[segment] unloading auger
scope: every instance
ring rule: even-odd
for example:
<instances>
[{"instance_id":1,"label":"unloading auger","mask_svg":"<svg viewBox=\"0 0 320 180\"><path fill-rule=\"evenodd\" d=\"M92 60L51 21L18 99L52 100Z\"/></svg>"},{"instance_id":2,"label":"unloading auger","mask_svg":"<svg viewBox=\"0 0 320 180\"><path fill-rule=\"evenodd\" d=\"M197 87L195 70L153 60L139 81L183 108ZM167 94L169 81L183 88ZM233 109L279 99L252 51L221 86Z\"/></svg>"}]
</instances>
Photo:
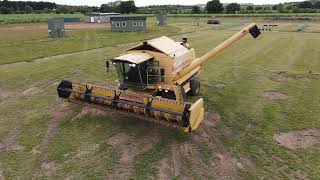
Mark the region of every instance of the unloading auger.
<instances>
[{"instance_id":1,"label":"unloading auger","mask_svg":"<svg viewBox=\"0 0 320 180\"><path fill-rule=\"evenodd\" d=\"M126 53L111 60L106 62L107 69L113 65L117 72L120 83L119 88L113 88L105 86L99 86L82 83L75 83L65 80L62 81L57 88L58 94L60 98L64 98L71 102L87 105L97 108L117 109L119 113L131 113L131 115L163 124L183 128L186 132L190 132L198 128L204 117L203 99L201 98L194 103L185 102L187 95L194 96L198 95L200 90L200 81L194 78L200 71L203 64L231 45L236 42L249 33L255 38L261 34L257 26L252 23L200 58L195 58L195 50L189 47L187 38L183 38L181 42L176 42L165 36L143 42L143 43L126 50Z\"/></svg>"}]
</instances>

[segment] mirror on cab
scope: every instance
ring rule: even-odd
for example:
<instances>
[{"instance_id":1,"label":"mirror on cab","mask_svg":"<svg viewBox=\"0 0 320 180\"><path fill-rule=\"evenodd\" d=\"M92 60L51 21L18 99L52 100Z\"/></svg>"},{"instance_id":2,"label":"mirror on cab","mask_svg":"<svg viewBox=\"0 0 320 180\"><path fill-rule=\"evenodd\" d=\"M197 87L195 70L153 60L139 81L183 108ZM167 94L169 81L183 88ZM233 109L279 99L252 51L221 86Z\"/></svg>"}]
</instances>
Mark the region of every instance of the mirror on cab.
<instances>
[{"instance_id":1,"label":"mirror on cab","mask_svg":"<svg viewBox=\"0 0 320 180\"><path fill-rule=\"evenodd\" d=\"M110 60L106 60L106 65L105 63L107 72L111 71L110 70L113 66L113 62Z\"/></svg>"}]
</instances>

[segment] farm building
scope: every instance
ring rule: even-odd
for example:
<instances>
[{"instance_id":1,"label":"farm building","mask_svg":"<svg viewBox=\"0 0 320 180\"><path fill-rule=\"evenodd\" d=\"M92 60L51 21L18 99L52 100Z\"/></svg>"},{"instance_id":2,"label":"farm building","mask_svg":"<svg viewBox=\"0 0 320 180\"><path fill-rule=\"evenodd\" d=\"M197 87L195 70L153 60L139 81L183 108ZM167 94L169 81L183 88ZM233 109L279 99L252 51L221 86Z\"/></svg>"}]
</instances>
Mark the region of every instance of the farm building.
<instances>
[{"instance_id":1,"label":"farm building","mask_svg":"<svg viewBox=\"0 0 320 180\"><path fill-rule=\"evenodd\" d=\"M72 23L76 22L80 22L80 18L64 18L64 22Z\"/></svg>"},{"instance_id":2,"label":"farm building","mask_svg":"<svg viewBox=\"0 0 320 180\"><path fill-rule=\"evenodd\" d=\"M159 25L163 25L167 24L167 15L163 13L159 13L157 16L157 24Z\"/></svg>"},{"instance_id":3,"label":"farm building","mask_svg":"<svg viewBox=\"0 0 320 180\"><path fill-rule=\"evenodd\" d=\"M64 37L65 34L64 19L63 17L59 17L55 18L52 18L48 19L48 31L49 37L56 38Z\"/></svg>"},{"instance_id":4,"label":"farm building","mask_svg":"<svg viewBox=\"0 0 320 180\"><path fill-rule=\"evenodd\" d=\"M110 17L112 16L116 16L121 14L119 13L106 13L94 12L90 12L85 15L84 21L87 23L105 23L110 22Z\"/></svg>"},{"instance_id":5,"label":"farm building","mask_svg":"<svg viewBox=\"0 0 320 180\"><path fill-rule=\"evenodd\" d=\"M114 32L142 32L146 31L146 16L113 16L110 18L111 24L111 30Z\"/></svg>"}]
</instances>

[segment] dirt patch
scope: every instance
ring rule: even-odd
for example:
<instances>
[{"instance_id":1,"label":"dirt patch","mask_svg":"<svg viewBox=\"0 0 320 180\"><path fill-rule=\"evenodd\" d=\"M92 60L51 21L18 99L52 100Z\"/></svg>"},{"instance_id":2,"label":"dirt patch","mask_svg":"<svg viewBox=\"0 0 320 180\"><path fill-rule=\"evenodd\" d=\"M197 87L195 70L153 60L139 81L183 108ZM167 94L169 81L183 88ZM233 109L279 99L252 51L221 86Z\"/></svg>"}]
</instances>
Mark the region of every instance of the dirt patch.
<instances>
[{"instance_id":1,"label":"dirt patch","mask_svg":"<svg viewBox=\"0 0 320 180\"><path fill-rule=\"evenodd\" d=\"M5 103L11 99L15 98L20 95L19 94L19 93L11 91L10 91L3 89L0 88L0 106L5 104Z\"/></svg>"},{"instance_id":2,"label":"dirt patch","mask_svg":"<svg viewBox=\"0 0 320 180\"><path fill-rule=\"evenodd\" d=\"M275 134L273 137L275 141L276 141L281 145L289 149L294 150L302 148L309 148L317 144L320 144L320 129L305 129L307 130L297 131L291 131L293 132Z\"/></svg>"},{"instance_id":3,"label":"dirt patch","mask_svg":"<svg viewBox=\"0 0 320 180\"><path fill-rule=\"evenodd\" d=\"M161 179L169 179L175 176L177 176L182 179L194 179L190 174L196 174L198 179L237 179L238 176L237 171L238 168L245 168L250 165L254 167L247 157L244 162L236 160L224 147L217 136L215 128L216 124L221 123L221 117L218 113L206 112L203 123L196 132L192 135L191 139L185 142L173 144L171 148L171 153L165 158L160 161L158 167L159 167L158 178ZM219 132L230 134L233 134L231 129L224 130L224 125L221 129L219 125ZM204 156L203 147L204 143L206 146L206 151L211 151L212 154L208 156Z\"/></svg>"},{"instance_id":4,"label":"dirt patch","mask_svg":"<svg viewBox=\"0 0 320 180\"><path fill-rule=\"evenodd\" d=\"M19 145L16 140L18 133L18 131L21 125L21 121L22 117L20 116L22 116L20 112L18 112L16 116L12 126L9 130L7 134L2 140L0 144L0 155L2 152L9 151L19 151L23 149L23 146Z\"/></svg>"},{"instance_id":5,"label":"dirt patch","mask_svg":"<svg viewBox=\"0 0 320 180\"><path fill-rule=\"evenodd\" d=\"M308 179L304 172L303 172L299 170L298 171L294 171L291 175L291 178L289 179L294 180L307 180Z\"/></svg>"},{"instance_id":6,"label":"dirt patch","mask_svg":"<svg viewBox=\"0 0 320 180\"><path fill-rule=\"evenodd\" d=\"M219 176L223 179L236 179L237 171L238 170L236 168L238 163L238 166L242 167L243 166L239 164L236 159L232 158L230 154L226 153L228 154L218 154L217 156L219 159L218 167L219 171Z\"/></svg>"},{"instance_id":7,"label":"dirt patch","mask_svg":"<svg viewBox=\"0 0 320 180\"><path fill-rule=\"evenodd\" d=\"M3 174L3 170L1 168L0 171L0 180L5 180L5 178Z\"/></svg>"},{"instance_id":8,"label":"dirt patch","mask_svg":"<svg viewBox=\"0 0 320 180\"><path fill-rule=\"evenodd\" d=\"M69 104L66 102L62 102L59 107L54 109L53 110L49 112L49 116L51 119L49 123L45 137L42 140L40 144L34 147L33 148L31 152L33 154L39 154L46 150L54 137L55 137L58 132L58 125L59 119L65 116L66 114L66 110L67 112L70 107Z\"/></svg>"},{"instance_id":9,"label":"dirt patch","mask_svg":"<svg viewBox=\"0 0 320 180\"><path fill-rule=\"evenodd\" d=\"M41 174L48 177L51 177L55 175L57 168L56 170L55 164L54 162L50 162L44 161L43 163L42 161L41 168Z\"/></svg>"},{"instance_id":10,"label":"dirt patch","mask_svg":"<svg viewBox=\"0 0 320 180\"><path fill-rule=\"evenodd\" d=\"M129 146L130 142L130 137L127 135L123 133L120 133L113 136L107 140L107 143L115 147L117 147L122 146L123 148L120 148L122 152L121 151L121 156L120 161L123 162L128 162L131 157L130 158L130 154L131 156L133 155L129 153L130 149L123 147L125 146Z\"/></svg>"},{"instance_id":11,"label":"dirt patch","mask_svg":"<svg viewBox=\"0 0 320 180\"><path fill-rule=\"evenodd\" d=\"M214 171L210 169L210 168L207 164L202 161L200 152L195 144L191 142L187 142L183 143L177 144L172 145L171 149L171 153L165 158L161 160L158 164L159 169L158 174L158 178L161 179L169 179L173 177L178 177L181 179L195 179L193 178L192 178L191 174L196 173L200 176L204 174L208 175L208 174L212 175Z\"/></svg>"},{"instance_id":12,"label":"dirt patch","mask_svg":"<svg viewBox=\"0 0 320 180\"><path fill-rule=\"evenodd\" d=\"M288 99L288 97L285 93L277 91L266 91L262 93L262 97L269 98L267 99L274 100L283 100Z\"/></svg>"},{"instance_id":13,"label":"dirt patch","mask_svg":"<svg viewBox=\"0 0 320 180\"><path fill-rule=\"evenodd\" d=\"M221 83L222 84L217 84L213 86L217 88L219 89L222 89L226 87L226 85Z\"/></svg>"},{"instance_id":14,"label":"dirt patch","mask_svg":"<svg viewBox=\"0 0 320 180\"><path fill-rule=\"evenodd\" d=\"M36 94L41 92L41 88L40 90L38 87L33 87L29 88L22 92L22 95L31 95Z\"/></svg>"},{"instance_id":15,"label":"dirt patch","mask_svg":"<svg viewBox=\"0 0 320 180\"><path fill-rule=\"evenodd\" d=\"M204 122L206 126L210 125L208 126L212 127L214 126L216 122L221 120L221 117L219 113L213 112L205 112L205 114L203 124Z\"/></svg>"},{"instance_id":16,"label":"dirt patch","mask_svg":"<svg viewBox=\"0 0 320 180\"><path fill-rule=\"evenodd\" d=\"M146 151L152 148L152 146L158 142L157 138L147 137L149 138L142 138L138 140L134 139L134 137L132 137L126 134L122 133L119 133L115 135L106 140L106 142L116 148L120 154L119 165L111 172L107 172L106 179L130 179L131 174L133 169L132 164L133 158L137 155Z\"/></svg>"},{"instance_id":17,"label":"dirt patch","mask_svg":"<svg viewBox=\"0 0 320 180\"><path fill-rule=\"evenodd\" d=\"M163 180L172 179L170 178L175 177L175 174L173 170L172 171L173 167L172 169L170 162L171 163L169 159L167 158L163 159L159 162L159 169L158 178L159 180Z\"/></svg>"},{"instance_id":18,"label":"dirt patch","mask_svg":"<svg viewBox=\"0 0 320 180\"><path fill-rule=\"evenodd\" d=\"M51 120L48 126L46 134L44 138L41 142L40 144L33 148L31 152L34 154L39 154L46 150L51 142L58 132L58 119L54 119L52 120Z\"/></svg>"},{"instance_id":19,"label":"dirt patch","mask_svg":"<svg viewBox=\"0 0 320 180\"><path fill-rule=\"evenodd\" d=\"M314 72L311 70L307 72L291 72L283 70L267 70L271 73L269 77L271 80L279 82L285 81L296 80L304 81L312 79L320 79L320 73L316 72Z\"/></svg>"},{"instance_id":20,"label":"dirt patch","mask_svg":"<svg viewBox=\"0 0 320 180\"><path fill-rule=\"evenodd\" d=\"M3 99L11 97L16 95L16 93L11 91L3 90L5 89L0 89L0 99Z\"/></svg>"},{"instance_id":21,"label":"dirt patch","mask_svg":"<svg viewBox=\"0 0 320 180\"><path fill-rule=\"evenodd\" d=\"M48 114L51 119L48 125L47 131L44 137L38 145L34 147L33 148L31 152L33 154L40 154L48 149L48 147L56 135L58 134L59 130L59 120L66 115L66 111L70 108L69 103L65 102L61 102L58 106L48 113ZM49 161L46 155L44 155L41 159L39 165L39 169L37 173L37 176L42 177L40 176L45 176L50 177L55 175L57 169L54 162Z\"/></svg>"},{"instance_id":22,"label":"dirt patch","mask_svg":"<svg viewBox=\"0 0 320 180\"><path fill-rule=\"evenodd\" d=\"M49 112L49 117L53 119L59 119L66 115L66 113L69 109L70 108L70 104L68 102L62 101L61 102L58 106L59 107L55 108Z\"/></svg>"},{"instance_id":23,"label":"dirt patch","mask_svg":"<svg viewBox=\"0 0 320 180\"><path fill-rule=\"evenodd\" d=\"M71 121L78 120L76 119L80 119L84 116L88 114L101 115L107 115L107 112L102 110L97 109L89 107L84 107L86 106L82 107L81 112L79 113L71 119Z\"/></svg>"}]
</instances>

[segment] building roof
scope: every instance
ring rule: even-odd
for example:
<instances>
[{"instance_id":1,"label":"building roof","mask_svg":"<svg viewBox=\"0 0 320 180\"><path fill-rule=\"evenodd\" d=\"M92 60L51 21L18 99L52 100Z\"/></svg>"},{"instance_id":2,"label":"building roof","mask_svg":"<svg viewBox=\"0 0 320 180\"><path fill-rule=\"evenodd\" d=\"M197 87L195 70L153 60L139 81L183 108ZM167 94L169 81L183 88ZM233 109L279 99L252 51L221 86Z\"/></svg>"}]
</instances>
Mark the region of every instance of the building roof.
<instances>
[{"instance_id":1,"label":"building roof","mask_svg":"<svg viewBox=\"0 0 320 180\"><path fill-rule=\"evenodd\" d=\"M111 60L118 61L123 61L130 62L135 64L139 64L148 60L152 59L153 57L153 56L147 53L139 52L135 52L131 53L117 57L116 57Z\"/></svg>"},{"instance_id":2,"label":"building roof","mask_svg":"<svg viewBox=\"0 0 320 180\"><path fill-rule=\"evenodd\" d=\"M189 50L184 46L179 43L181 42L176 42L173 40L165 36L163 36L158 38L157 38L146 41L145 43L160 51L161 52L171 56L172 57L177 57L187 52ZM144 46L144 44L142 44L129 49L130 50L141 49L138 47Z\"/></svg>"},{"instance_id":3,"label":"building roof","mask_svg":"<svg viewBox=\"0 0 320 180\"><path fill-rule=\"evenodd\" d=\"M146 21L146 16L113 16L109 18L111 19L109 20L113 21L117 21L130 20L141 20Z\"/></svg>"}]
</instances>

